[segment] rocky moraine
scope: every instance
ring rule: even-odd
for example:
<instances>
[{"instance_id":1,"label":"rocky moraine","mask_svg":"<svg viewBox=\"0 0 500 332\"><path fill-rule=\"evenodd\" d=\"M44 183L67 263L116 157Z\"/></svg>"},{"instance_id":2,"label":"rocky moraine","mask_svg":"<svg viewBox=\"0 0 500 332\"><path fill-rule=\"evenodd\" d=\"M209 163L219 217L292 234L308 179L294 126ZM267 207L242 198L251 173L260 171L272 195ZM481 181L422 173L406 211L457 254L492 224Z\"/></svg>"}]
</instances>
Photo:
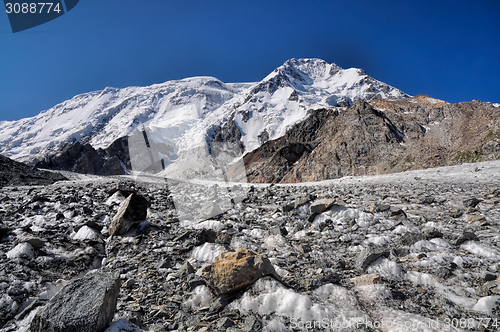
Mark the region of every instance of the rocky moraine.
<instances>
[{"instance_id":1,"label":"rocky moraine","mask_svg":"<svg viewBox=\"0 0 500 332\"><path fill-rule=\"evenodd\" d=\"M160 182L137 182L126 176L105 177L64 174L70 179L50 184L0 188L0 331L344 331L499 331L500 269L500 161L491 161L386 175L355 177L294 185L230 184L228 189L244 194L214 217L186 219L176 213L169 189ZM213 184L199 190L214 191L225 184ZM197 204L196 194L186 192L193 205Z\"/></svg>"}]
</instances>

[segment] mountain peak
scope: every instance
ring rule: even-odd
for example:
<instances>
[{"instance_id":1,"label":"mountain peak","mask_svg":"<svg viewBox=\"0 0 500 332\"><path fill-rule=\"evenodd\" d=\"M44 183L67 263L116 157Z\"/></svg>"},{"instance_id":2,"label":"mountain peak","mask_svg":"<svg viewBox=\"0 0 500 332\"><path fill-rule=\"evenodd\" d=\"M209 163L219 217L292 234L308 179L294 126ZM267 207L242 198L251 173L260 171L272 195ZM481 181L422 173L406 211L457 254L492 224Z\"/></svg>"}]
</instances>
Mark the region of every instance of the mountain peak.
<instances>
[{"instance_id":1,"label":"mountain peak","mask_svg":"<svg viewBox=\"0 0 500 332\"><path fill-rule=\"evenodd\" d=\"M0 152L13 158L25 160L39 159L56 152L70 142L89 143L94 149L105 149L118 140L131 134L136 128L149 127L150 140L165 145L164 154L173 160L192 148L208 144L215 128L233 118L234 124L231 128L237 128L241 133L240 141L246 152L257 149L263 142L283 136L289 127L305 118L308 110L333 107L346 107L361 99L368 101L381 98L400 99L409 97L403 92L368 76L362 70L354 68L343 69L334 63L312 58L288 59L261 81L253 83L225 83L213 77L201 76L170 81L145 87L109 88L79 95L31 118L7 123L0 122Z\"/></svg>"}]
</instances>

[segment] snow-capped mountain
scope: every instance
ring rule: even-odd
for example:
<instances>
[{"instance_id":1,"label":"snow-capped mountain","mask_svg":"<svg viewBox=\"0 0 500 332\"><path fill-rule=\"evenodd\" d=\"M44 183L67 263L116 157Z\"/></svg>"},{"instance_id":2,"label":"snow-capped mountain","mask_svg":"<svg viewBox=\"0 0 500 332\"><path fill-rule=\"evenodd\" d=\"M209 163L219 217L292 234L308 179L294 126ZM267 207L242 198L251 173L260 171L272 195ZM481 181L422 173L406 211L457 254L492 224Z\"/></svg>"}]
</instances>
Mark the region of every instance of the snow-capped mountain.
<instances>
[{"instance_id":1,"label":"snow-capped mountain","mask_svg":"<svg viewBox=\"0 0 500 332\"><path fill-rule=\"evenodd\" d=\"M195 77L144 87L112 88L81 94L33 117L14 121L0 122L0 153L14 159L29 162L51 154L72 142L88 143L95 149L104 149L121 137L131 135L136 128L146 132L150 139L164 147L160 153L173 164L187 151L208 146L222 125L229 124L237 131L242 153L252 151L268 140L281 137L290 126L306 118L308 110L323 107L345 107L360 99L369 101L382 98L401 99L409 96L397 89L370 77L360 69L345 69L318 59L290 59L261 81L254 83L224 83L214 77Z\"/></svg>"}]
</instances>

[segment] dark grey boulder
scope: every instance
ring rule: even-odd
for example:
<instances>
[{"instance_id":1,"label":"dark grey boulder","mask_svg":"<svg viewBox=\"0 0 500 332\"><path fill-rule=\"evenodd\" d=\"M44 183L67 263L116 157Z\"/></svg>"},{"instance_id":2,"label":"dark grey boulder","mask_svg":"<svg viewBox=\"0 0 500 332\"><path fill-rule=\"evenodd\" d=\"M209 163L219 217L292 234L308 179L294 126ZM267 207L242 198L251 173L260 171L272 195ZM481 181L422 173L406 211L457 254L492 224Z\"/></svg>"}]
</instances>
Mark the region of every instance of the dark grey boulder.
<instances>
[{"instance_id":1,"label":"dark grey boulder","mask_svg":"<svg viewBox=\"0 0 500 332\"><path fill-rule=\"evenodd\" d=\"M41 309L37 312L30 326L31 332L101 332L105 330L112 320L116 310L117 300L120 289L120 279L118 274L101 272L89 272L85 277L76 280L66 286L60 291Z\"/></svg>"},{"instance_id":2,"label":"dark grey boulder","mask_svg":"<svg viewBox=\"0 0 500 332\"><path fill-rule=\"evenodd\" d=\"M466 207L471 207L473 208L477 206L482 200L480 200L474 197L469 199L463 200L463 205Z\"/></svg>"},{"instance_id":3,"label":"dark grey boulder","mask_svg":"<svg viewBox=\"0 0 500 332\"><path fill-rule=\"evenodd\" d=\"M455 245L460 245L467 241L479 241L479 239L475 233L471 232L464 231L461 237L456 240Z\"/></svg>"}]
</instances>

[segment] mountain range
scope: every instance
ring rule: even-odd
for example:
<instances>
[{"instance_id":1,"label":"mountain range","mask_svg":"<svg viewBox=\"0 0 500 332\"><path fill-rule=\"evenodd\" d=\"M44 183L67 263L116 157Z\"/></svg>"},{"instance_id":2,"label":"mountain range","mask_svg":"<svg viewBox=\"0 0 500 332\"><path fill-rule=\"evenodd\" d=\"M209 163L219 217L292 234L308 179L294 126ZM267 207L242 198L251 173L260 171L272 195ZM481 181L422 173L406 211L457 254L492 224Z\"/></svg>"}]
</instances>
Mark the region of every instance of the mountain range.
<instances>
[{"instance_id":1,"label":"mountain range","mask_svg":"<svg viewBox=\"0 0 500 332\"><path fill-rule=\"evenodd\" d=\"M420 95L414 98L369 76L362 69L344 69L319 59L290 59L257 83L225 83L213 77L193 77L145 87L112 88L81 94L33 117L16 121L0 122L0 154L42 168L66 170L83 173L107 175L146 171L179 178L242 179L242 169L248 174L248 180L256 182L294 182L318 180L351 175L385 173L499 158L498 104L475 102L454 104Z\"/></svg>"}]
</instances>

